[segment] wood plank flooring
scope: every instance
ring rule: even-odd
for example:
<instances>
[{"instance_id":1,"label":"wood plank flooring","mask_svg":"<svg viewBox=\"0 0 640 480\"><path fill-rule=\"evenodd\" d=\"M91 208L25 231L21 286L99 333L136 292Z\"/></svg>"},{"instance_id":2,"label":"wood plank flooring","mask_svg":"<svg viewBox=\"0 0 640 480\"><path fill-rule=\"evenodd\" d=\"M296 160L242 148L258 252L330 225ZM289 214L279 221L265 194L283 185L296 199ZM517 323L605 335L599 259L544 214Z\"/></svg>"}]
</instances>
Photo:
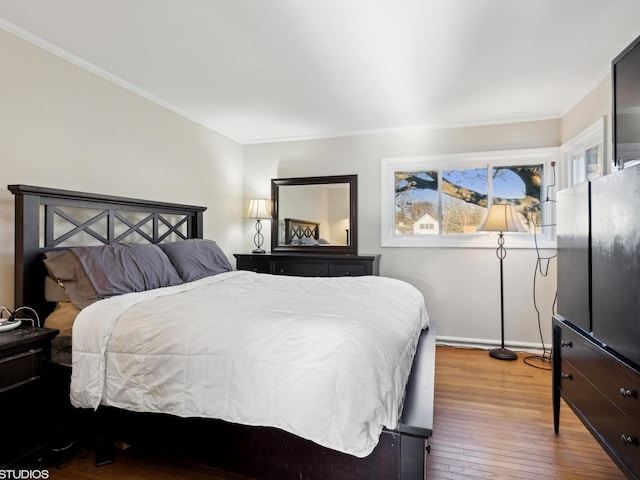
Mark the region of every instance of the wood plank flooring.
<instances>
[{"instance_id":1,"label":"wood plank flooring","mask_svg":"<svg viewBox=\"0 0 640 480\"><path fill-rule=\"evenodd\" d=\"M572 480L624 480L623 475L568 407L562 402L559 436L553 433L551 398L551 371L528 366L522 360L525 354L520 353L517 361L501 361L490 358L485 350L459 349L439 346L436 355L436 373L434 435L430 442L431 452L428 458L427 475L428 480L534 480L549 479ZM114 464L95 469L93 451L74 459L63 469L50 469L50 479L67 480L83 479L94 480L114 479L133 480L239 480L243 478L203 466L181 457L140 451L133 447L125 451L119 451ZM549 364L533 361L540 367L549 368Z\"/></svg>"},{"instance_id":2,"label":"wood plank flooring","mask_svg":"<svg viewBox=\"0 0 640 480\"><path fill-rule=\"evenodd\" d=\"M429 480L478 480L491 479L518 480L559 479L563 480L592 479L613 480L626 478L564 402L561 407L559 436L554 435L551 401L551 371L532 367L522 361L526 354L519 353L518 361L502 361L491 358L486 351L438 347L436 355L436 377L434 430L426 475ZM538 367L551 368L545 362L531 360Z\"/></svg>"}]
</instances>

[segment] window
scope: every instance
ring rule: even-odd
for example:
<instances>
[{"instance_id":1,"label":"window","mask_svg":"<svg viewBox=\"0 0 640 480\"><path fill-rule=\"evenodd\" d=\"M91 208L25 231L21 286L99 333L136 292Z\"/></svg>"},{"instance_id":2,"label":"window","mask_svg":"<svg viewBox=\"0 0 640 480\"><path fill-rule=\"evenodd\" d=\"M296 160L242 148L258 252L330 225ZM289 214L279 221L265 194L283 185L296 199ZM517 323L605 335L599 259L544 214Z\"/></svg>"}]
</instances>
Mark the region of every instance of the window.
<instances>
[{"instance_id":1,"label":"window","mask_svg":"<svg viewBox=\"0 0 640 480\"><path fill-rule=\"evenodd\" d=\"M604 162L604 153L603 149L604 141L604 116L587 128L568 141L562 146L563 156L566 160L567 170L567 186L574 185L588 180L592 180L604 174L603 170Z\"/></svg>"},{"instance_id":2,"label":"window","mask_svg":"<svg viewBox=\"0 0 640 480\"><path fill-rule=\"evenodd\" d=\"M477 231L491 203L509 203L515 205L523 225L529 234L519 240L520 246L534 246L530 235L542 236L541 241L552 241L552 229L547 226L553 213L548 201L547 176L558 155L558 149L534 149L530 150L382 159L382 246L424 246L471 247L496 246L493 238L487 242L488 233Z\"/></svg>"}]
</instances>

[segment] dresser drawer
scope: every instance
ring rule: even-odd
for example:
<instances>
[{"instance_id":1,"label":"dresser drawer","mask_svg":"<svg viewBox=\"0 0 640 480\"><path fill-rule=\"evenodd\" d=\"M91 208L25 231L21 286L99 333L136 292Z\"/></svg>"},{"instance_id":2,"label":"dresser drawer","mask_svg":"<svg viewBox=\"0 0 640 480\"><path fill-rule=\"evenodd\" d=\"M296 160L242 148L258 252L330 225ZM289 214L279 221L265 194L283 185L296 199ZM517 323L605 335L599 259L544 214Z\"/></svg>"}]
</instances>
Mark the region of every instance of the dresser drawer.
<instances>
[{"instance_id":1,"label":"dresser drawer","mask_svg":"<svg viewBox=\"0 0 640 480\"><path fill-rule=\"evenodd\" d=\"M366 264L353 262L349 263L345 262L345 263L342 262L338 263L334 262L329 264L329 276L363 276L369 274Z\"/></svg>"},{"instance_id":2,"label":"dresser drawer","mask_svg":"<svg viewBox=\"0 0 640 480\"><path fill-rule=\"evenodd\" d=\"M262 257L256 255L256 256L237 257L237 270L251 271L259 273L270 273L271 263L270 259L267 257Z\"/></svg>"},{"instance_id":3,"label":"dresser drawer","mask_svg":"<svg viewBox=\"0 0 640 480\"><path fill-rule=\"evenodd\" d=\"M24 384L39 378L41 373L42 349L38 348L19 353L0 359L0 393Z\"/></svg>"},{"instance_id":4,"label":"dresser drawer","mask_svg":"<svg viewBox=\"0 0 640 480\"><path fill-rule=\"evenodd\" d=\"M309 262L290 262L276 261L274 264L274 271L273 273L282 275L303 276L328 276L329 269L327 262L319 262L315 263Z\"/></svg>"},{"instance_id":5,"label":"dresser drawer","mask_svg":"<svg viewBox=\"0 0 640 480\"><path fill-rule=\"evenodd\" d=\"M267 254L235 254L237 269L265 273L283 275L315 277L324 277L378 275L379 271L379 255L356 255L312 254L293 253L287 254Z\"/></svg>"},{"instance_id":6,"label":"dresser drawer","mask_svg":"<svg viewBox=\"0 0 640 480\"><path fill-rule=\"evenodd\" d=\"M617 359L603 350L598 348L567 327L562 327L561 332L561 350L560 354L562 359L572 364L574 368L589 378L590 382L606 397L616 405L626 414L635 419L640 419L640 377L627 367L623 366Z\"/></svg>"},{"instance_id":7,"label":"dresser drawer","mask_svg":"<svg viewBox=\"0 0 640 480\"><path fill-rule=\"evenodd\" d=\"M616 405L603 395L583 376L575 368L571 363L562 361L561 376L561 388L564 398L578 410L578 415L583 417L591 428L595 430L601 441L605 442L625 464L635 471L640 470L640 423L624 414Z\"/></svg>"}]
</instances>

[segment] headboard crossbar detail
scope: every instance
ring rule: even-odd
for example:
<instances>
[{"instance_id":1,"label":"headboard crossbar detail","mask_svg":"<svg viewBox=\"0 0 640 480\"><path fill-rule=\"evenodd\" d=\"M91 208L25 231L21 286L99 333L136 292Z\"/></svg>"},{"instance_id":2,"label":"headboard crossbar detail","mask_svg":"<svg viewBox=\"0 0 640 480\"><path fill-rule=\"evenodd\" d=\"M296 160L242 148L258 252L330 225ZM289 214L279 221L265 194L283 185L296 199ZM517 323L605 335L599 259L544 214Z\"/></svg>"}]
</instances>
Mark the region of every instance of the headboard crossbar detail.
<instances>
[{"instance_id":1,"label":"headboard crossbar detail","mask_svg":"<svg viewBox=\"0 0 640 480\"><path fill-rule=\"evenodd\" d=\"M53 308L44 299L44 279L46 272L42 261L43 253L49 250L94 244L106 244L141 241L155 244L169 241L203 237L203 213L206 207L143 200L23 185L9 185L8 188L15 196L15 307L26 305L35 309L42 318ZM68 228L58 236L56 230L61 222ZM40 218L44 209L44 226Z\"/></svg>"},{"instance_id":2,"label":"headboard crossbar detail","mask_svg":"<svg viewBox=\"0 0 640 480\"><path fill-rule=\"evenodd\" d=\"M45 205L45 232L44 247L57 247L84 233L92 237L102 244L120 243L131 240L133 236L137 235L150 243L161 243L173 234L183 240L191 237L189 217L182 214L178 216L166 216L160 213L150 213L138 221L133 221L125 216L120 210L109 209L101 211L87 220L81 220L58 206L50 205ZM56 235L56 222L59 218L75 227L60 235ZM104 230L106 234L101 233L92 227L101 223L106 223ZM126 227L125 231L117 234L116 229L117 224ZM150 229L151 234L144 230L146 226ZM182 227L186 227L186 233L181 232ZM161 227L165 228L161 233Z\"/></svg>"},{"instance_id":3,"label":"headboard crossbar detail","mask_svg":"<svg viewBox=\"0 0 640 480\"><path fill-rule=\"evenodd\" d=\"M290 218L285 218L285 244L288 245L295 240L301 240L307 238L311 238L317 240L319 239L319 229L320 223L312 221L302 220Z\"/></svg>"}]
</instances>

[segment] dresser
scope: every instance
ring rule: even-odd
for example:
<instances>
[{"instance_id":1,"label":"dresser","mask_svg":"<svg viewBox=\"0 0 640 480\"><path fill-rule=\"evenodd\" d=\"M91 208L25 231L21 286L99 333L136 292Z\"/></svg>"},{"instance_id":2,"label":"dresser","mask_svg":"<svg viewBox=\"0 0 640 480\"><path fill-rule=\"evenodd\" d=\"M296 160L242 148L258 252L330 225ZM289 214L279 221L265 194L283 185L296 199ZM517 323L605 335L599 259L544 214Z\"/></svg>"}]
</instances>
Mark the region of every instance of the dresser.
<instances>
[{"instance_id":1,"label":"dresser","mask_svg":"<svg viewBox=\"0 0 640 480\"><path fill-rule=\"evenodd\" d=\"M640 165L561 190L557 194L557 253L558 259L557 314L552 317L553 340L553 407L555 432L559 432L559 403L563 398L628 478L640 479L640 339L637 296L640 289L640 252L637 248L637 233L640 220L637 214L640 204L637 186L640 182Z\"/></svg>"},{"instance_id":2,"label":"dresser","mask_svg":"<svg viewBox=\"0 0 640 480\"><path fill-rule=\"evenodd\" d=\"M317 276L324 277L378 275L380 255L351 255L305 254L289 253L287 254L235 254L237 269L279 275L304 276Z\"/></svg>"},{"instance_id":3,"label":"dresser","mask_svg":"<svg viewBox=\"0 0 640 480\"><path fill-rule=\"evenodd\" d=\"M640 479L640 371L617 357L602 344L592 336L575 327L557 314L553 319L553 397L554 429L558 434L559 426L560 398L564 399L589 430L629 478Z\"/></svg>"}]
</instances>

